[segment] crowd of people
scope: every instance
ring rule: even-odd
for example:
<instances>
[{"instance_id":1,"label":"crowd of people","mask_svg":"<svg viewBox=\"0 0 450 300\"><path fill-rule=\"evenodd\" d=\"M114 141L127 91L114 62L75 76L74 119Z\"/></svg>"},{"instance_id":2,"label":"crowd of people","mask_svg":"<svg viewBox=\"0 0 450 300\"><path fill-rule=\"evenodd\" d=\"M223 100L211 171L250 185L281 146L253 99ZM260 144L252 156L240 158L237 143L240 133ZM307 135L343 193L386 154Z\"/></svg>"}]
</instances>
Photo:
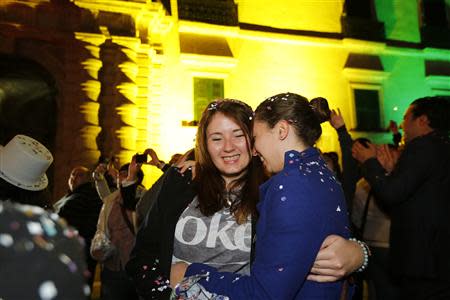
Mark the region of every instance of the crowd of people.
<instances>
[{"instance_id":1,"label":"crowd of people","mask_svg":"<svg viewBox=\"0 0 450 300\"><path fill-rule=\"evenodd\" d=\"M17 135L0 149L0 299L83 299L89 297L97 265L100 270L101 300L134 299L361 299L364 282L368 283L368 299L450 299L450 259L450 199L450 100L446 97L425 97L413 101L406 112L401 126L403 138L394 122L390 124L394 137L392 145L376 145L366 138L353 139L338 108L330 110L326 98L307 99L295 93L283 93L267 98L254 110L242 101L231 99L217 99L208 104L201 116L194 147L184 154L175 154L167 164L161 160L153 149L147 149L119 167L117 159L101 160L93 168L74 166L69 176L67 194L57 201L49 201L46 172L53 159L52 154L41 144L29 136ZM340 145L341 157L335 152L322 153L315 145L322 134L322 122L328 122L336 130ZM144 163L161 169L162 175L148 190L142 185Z\"/></svg>"}]
</instances>

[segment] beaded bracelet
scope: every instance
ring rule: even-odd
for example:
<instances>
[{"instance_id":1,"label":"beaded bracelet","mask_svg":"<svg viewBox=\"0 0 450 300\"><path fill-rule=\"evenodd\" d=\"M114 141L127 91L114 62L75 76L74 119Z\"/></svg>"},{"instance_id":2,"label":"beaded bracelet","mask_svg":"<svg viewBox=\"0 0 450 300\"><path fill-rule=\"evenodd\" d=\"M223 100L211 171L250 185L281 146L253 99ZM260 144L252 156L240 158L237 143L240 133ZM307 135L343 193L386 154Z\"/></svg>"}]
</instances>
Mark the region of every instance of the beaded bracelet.
<instances>
[{"instance_id":1,"label":"beaded bracelet","mask_svg":"<svg viewBox=\"0 0 450 300\"><path fill-rule=\"evenodd\" d=\"M365 243L362 241L358 240L355 238L349 238L350 241L353 241L358 243L358 244L361 248L363 252L364 257L363 264L354 272L360 272L364 271L367 267L369 263L369 256L371 255L370 250L366 243Z\"/></svg>"}]
</instances>

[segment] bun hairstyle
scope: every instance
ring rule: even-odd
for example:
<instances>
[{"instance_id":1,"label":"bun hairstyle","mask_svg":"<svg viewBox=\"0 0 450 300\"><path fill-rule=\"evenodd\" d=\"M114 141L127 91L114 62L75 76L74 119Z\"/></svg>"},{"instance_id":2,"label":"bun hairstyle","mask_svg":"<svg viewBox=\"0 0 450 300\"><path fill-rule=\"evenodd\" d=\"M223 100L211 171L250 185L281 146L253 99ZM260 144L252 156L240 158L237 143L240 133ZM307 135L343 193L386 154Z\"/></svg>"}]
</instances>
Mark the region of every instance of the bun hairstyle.
<instances>
[{"instance_id":1,"label":"bun hairstyle","mask_svg":"<svg viewBox=\"0 0 450 300\"><path fill-rule=\"evenodd\" d=\"M316 114L320 123L323 123L330 120L331 111L330 111L327 99L326 99L322 97L317 97L312 99L311 98L310 104L312 108Z\"/></svg>"},{"instance_id":2,"label":"bun hairstyle","mask_svg":"<svg viewBox=\"0 0 450 300\"><path fill-rule=\"evenodd\" d=\"M271 129L280 121L284 120L288 121L295 129L298 136L306 145L313 146L321 135L322 131L320 124L330 119L330 111L327 100L321 97L315 98L310 102L304 97L300 95L292 93L282 93L271 97L262 102L255 111L255 120L266 122Z\"/></svg>"}]
</instances>

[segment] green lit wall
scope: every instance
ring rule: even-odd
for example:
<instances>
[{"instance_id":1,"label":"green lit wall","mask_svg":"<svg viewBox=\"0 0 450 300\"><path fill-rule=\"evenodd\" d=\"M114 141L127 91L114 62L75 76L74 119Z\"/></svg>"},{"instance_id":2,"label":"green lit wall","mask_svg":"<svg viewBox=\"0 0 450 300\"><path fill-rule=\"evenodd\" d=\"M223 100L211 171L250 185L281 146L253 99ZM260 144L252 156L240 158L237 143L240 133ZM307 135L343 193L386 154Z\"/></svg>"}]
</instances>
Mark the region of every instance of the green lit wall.
<instances>
[{"instance_id":1,"label":"green lit wall","mask_svg":"<svg viewBox=\"0 0 450 300\"><path fill-rule=\"evenodd\" d=\"M418 9L419 5L416 1L404 0L376 0L375 3L378 20L384 22L386 37L388 39L405 41L418 43L420 42L419 21Z\"/></svg>"}]
</instances>

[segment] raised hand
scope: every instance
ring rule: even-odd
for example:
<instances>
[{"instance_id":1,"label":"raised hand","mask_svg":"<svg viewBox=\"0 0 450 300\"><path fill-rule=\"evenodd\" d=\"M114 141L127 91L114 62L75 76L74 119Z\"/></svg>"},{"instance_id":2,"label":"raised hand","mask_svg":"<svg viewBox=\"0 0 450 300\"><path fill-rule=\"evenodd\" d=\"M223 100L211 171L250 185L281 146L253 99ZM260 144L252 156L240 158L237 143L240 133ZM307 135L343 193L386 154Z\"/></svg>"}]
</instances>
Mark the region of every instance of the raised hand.
<instances>
[{"instance_id":1,"label":"raised hand","mask_svg":"<svg viewBox=\"0 0 450 300\"><path fill-rule=\"evenodd\" d=\"M179 168L179 172L182 174L184 174L185 171L189 169L192 171L192 178L195 178L195 166L196 162L192 160L187 160L180 163L177 163L177 167Z\"/></svg>"},{"instance_id":2,"label":"raised hand","mask_svg":"<svg viewBox=\"0 0 450 300\"><path fill-rule=\"evenodd\" d=\"M345 125L345 123L339 108L337 109L337 113L335 109L331 110L330 119L329 121L332 127L336 129L336 130L341 127Z\"/></svg>"},{"instance_id":3,"label":"raised hand","mask_svg":"<svg viewBox=\"0 0 450 300\"><path fill-rule=\"evenodd\" d=\"M375 145L371 143L366 144L369 147L366 147L358 141L357 141L353 144L352 149L352 155L358 162L363 163L368 159L376 157L377 153L377 150Z\"/></svg>"},{"instance_id":4,"label":"raised hand","mask_svg":"<svg viewBox=\"0 0 450 300\"><path fill-rule=\"evenodd\" d=\"M377 147L377 159L384 169L389 173L391 173L395 167L396 164L399 157L399 153L397 150L391 149L390 149L388 145L381 145Z\"/></svg>"},{"instance_id":5,"label":"raised hand","mask_svg":"<svg viewBox=\"0 0 450 300\"><path fill-rule=\"evenodd\" d=\"M137 179L137 175L138 171L142 168L142 163L137 163L136 160L136 155L133 155L133 156L128 168L128 172L127 181L134 181Z\"/></svg>"},{"instance_id":6,"label":"raised hand","mask_svg":"<svg viewBox=\"0 0 450 300\"><path fill-rule=\"evenodd\" d=\"M399 132L397 123L395 121L391 120L390 119L389 125L389 129L393 134L397 134Z\"/></svg>"},{"instance_id":7,"label":"raised hand","mask_svg":"<svg viewBox=\"0 0 450 300\"><path fill-rule=\"evenodd\" d=\"M149 148L144 151L144 154L148 154L150 156L151 160L148 162L147 163L154 166L158 167L161 163L161 162L158 157L156 153L153 149Z\"/></svg>"}]
</instances>

